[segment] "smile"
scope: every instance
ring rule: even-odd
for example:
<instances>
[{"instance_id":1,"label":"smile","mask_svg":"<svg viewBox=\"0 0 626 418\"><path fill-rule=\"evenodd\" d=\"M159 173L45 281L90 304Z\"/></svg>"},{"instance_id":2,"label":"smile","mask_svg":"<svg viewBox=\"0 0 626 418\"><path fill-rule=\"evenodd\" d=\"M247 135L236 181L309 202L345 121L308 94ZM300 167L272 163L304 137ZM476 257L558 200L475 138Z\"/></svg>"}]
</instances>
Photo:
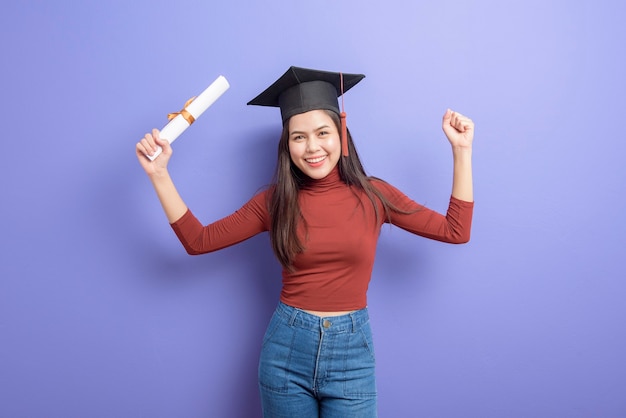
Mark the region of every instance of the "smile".
<instances>
[{"instance_id":1,"label":"smile","mask_svg":"<svg viewBox=\"0 0 626 418\"><path fill-rule=\"evenodd\" d=\"M314 164L321 162L327 158L327 156L323 156L314 158L306 159L304 160L309 163Z\"/></svg>"}]
</instances>

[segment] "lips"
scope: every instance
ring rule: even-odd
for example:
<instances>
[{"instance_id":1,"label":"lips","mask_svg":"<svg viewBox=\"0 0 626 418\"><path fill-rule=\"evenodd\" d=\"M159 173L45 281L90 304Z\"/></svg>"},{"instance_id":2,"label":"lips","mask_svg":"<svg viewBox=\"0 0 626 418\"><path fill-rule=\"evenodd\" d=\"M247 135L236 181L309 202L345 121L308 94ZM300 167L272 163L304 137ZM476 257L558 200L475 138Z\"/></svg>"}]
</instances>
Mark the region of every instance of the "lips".
<instances>
[{"instance_id":1,"label":"lips","mask_svg":"<svg viewBox=\"0 0 626 418\"><path fill-rule=\"evenodd\" d=\"M326 154L325 156L321 156L313 158L309 158L305 159L306 162L310 164L316 164L320 163L326 159L327 158Z\"/></svg>"}]
</instances>

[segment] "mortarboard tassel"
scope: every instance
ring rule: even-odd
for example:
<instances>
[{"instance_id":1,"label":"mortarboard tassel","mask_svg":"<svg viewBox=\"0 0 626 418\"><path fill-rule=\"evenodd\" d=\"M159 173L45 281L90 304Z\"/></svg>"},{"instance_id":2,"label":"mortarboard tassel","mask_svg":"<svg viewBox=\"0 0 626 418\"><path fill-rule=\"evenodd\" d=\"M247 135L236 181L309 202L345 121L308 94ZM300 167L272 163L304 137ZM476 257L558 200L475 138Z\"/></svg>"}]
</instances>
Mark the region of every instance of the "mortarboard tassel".
<instances>
[{"instance_id":1,"label":"mortarboard tassel","mask_svg":"<svg viewBox=\"0 0 626 418\"><path fill-rule=\"evenodd\" d=\"M342 101L342 107L340 115L341 123L341 133L342 151L342 155L347 158L349 154L348 147L347 129L346 118L346 114L344 110L344 99L343 94L344 96L343 85L343 75L341 72L340 75L341 95Z\"/></svg>"}]
</instances>

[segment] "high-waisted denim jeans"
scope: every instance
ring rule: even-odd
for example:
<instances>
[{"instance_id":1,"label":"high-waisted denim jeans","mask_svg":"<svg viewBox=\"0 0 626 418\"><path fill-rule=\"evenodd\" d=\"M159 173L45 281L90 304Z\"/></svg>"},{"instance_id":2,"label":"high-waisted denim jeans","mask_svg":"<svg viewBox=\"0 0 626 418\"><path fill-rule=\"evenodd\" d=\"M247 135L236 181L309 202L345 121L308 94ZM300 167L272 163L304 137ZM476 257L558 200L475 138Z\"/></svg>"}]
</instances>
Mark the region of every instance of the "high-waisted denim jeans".
<instances>
[{"instance_id":1,"label":"high-waisted denim jeans","mask_svg":"<svg viewBox=\"0 0 626 418\"><path fill-rule=\"evenodd\" d=\"M264 337L259 366L259 381L264 417L279 418L319 418L347 418L351 417L368 418L377 416L376 405L375 360L367 308L342 316L322 318L284 304L279 303Z\"/></svg>"}]
</instances>

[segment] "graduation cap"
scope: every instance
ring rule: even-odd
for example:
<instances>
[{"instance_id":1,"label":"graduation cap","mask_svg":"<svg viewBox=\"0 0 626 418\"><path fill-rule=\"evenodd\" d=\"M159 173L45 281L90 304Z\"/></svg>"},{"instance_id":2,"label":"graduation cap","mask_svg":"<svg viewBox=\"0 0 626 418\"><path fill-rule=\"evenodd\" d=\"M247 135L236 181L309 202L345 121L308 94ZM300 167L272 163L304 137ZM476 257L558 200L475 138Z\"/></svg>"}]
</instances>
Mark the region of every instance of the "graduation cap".
<instances>
[{"instance_id":1,"label":"graduation cap","mask_svg":"<svg viewBox=\"0 0 626 418\"><path fill-rule=\"evenodd\" d=\"M296 67L292 66L277 80L269 87L255 98L250 101L247 105L254 105L280 107L283 124L293 115L319 109L330 110L338 114L341 118L342 151L344 156L348 156L347 138L346 115L343 109L343 94L364 78L364 74L347 74ZM342 110L339 109L338 96L342 96Z\"/></svg>"}]
</instances>

